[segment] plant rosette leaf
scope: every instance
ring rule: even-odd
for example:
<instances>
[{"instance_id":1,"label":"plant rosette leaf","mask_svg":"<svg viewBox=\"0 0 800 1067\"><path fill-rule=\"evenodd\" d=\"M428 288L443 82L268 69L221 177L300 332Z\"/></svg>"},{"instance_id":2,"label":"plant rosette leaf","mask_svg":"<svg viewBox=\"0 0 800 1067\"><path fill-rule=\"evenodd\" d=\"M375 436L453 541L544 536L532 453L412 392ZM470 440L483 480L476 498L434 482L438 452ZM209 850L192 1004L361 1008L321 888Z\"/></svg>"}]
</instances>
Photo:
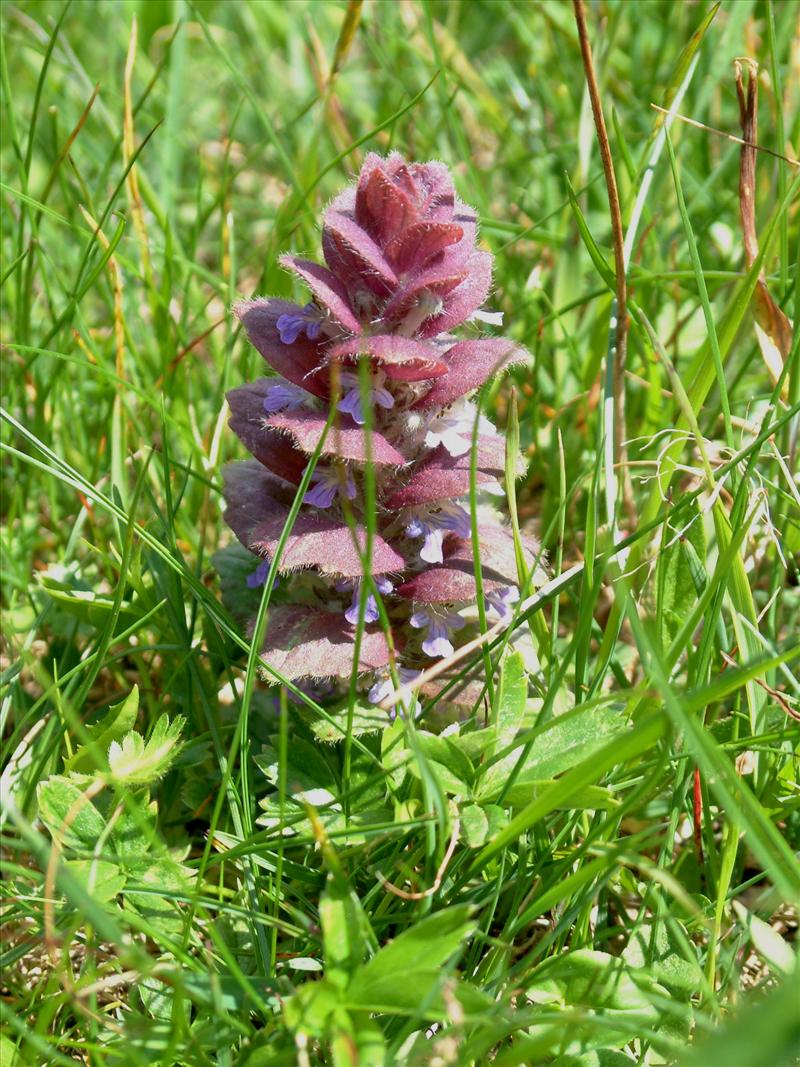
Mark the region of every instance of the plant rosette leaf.
<instances>
[{"instance_id":1,"label":"plant rosette leaf","mask_svg":"<svg viewBox=\"0 0 800 1067\"><path fill-rule=\"evenodd\" d=\"M163 713L157 721L150 736L147 740L135 731L130 731L119 741L112 741L108 750L109 775L118 783L134 785L149 783L165 775L179 751L179 740L185 720L181 715L171 720Z\"/></svg>"},{"instance_id":2,"label":"plant rosette leaf","mask_svg":"<svg viewBox=\"0 0 800 1067\"><path fill-rule=\"evenodd\" d=\"M92 853L106 831L106 820L89 797L74 782L63 776L57 775L38 785L37 796L39 816L55 840L65 847Z\"/></svg>"},{"instance_id":3,"label":"plant rosette leaf","mask_svg":"<svg viewBox=\"0 0 800 1067\"><path fill-rule=\"evenodd\" d=\"M75 752L73 756L65 760L65 767L68 771L90 773L96 770L108 770L108 750L112 742L120 740L135 724L139 707L139 688L135 686L122 702L111 706L102 718L96 723L85 727L86 741Z\"/></svg>"},{"instance_id":4,"label":"plant rosette leaf","mask_svg":"<svg viewBox=\"0 0 800 1067\"><path fill-rule=\"evenodd\" d=\"M476 923L470 918L471 908L467 905L455 905L420 920L381 949L365 964L358 968L347 989L347 1001L350 1006L373 1011L396 1012L402 1014L423 1011L439 992L445 975L444 966L476 928Z\"/></svg>"}]
</instances>

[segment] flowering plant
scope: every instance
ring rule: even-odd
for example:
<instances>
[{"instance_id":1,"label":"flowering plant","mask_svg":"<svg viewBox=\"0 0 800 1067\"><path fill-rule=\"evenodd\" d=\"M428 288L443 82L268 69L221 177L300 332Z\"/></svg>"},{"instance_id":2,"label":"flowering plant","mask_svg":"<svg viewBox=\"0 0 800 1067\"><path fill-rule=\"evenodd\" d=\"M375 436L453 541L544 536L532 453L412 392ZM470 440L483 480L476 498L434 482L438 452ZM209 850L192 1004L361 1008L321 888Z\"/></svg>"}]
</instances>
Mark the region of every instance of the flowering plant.
<instances>
[{"instance_id":1,"label":"flowering plant","mask_svg":"<svg viewBox=\"0 0 800 1067\"><path fill-rule=\"evenodd\" d=\"M404 682L436 658L449 656L466 628L476 597L472 516L468 508L474 433L478 547L486 610L508 616L518 595L515 543L485 495L500 492L505 469L505 441L467 397L499 369L528 356L515 342L500 338L457 338L452 331L466 322L496 319L481 309L491 285L492 255L476 248L477 215L456 197L449 171L442 163L407 163L396 152L385 158L368 154L356 183L335 198L324 215L321 244L326 266L287 255L279 261L306 284L313 299L302 307L275 297L243 302L235 309L252 343L275 373L230 391L231 426L255 458L225 469L226 520L254 558L247 585L263 585L310 457L318 459L278 561L279 590L270 608L262 656L277 674L290 681L334 688L355 671L374 704L392 691L390 664ZM368 499L375 503L369 535L365 526ZM355 642L360 617L364 628Z\"/></svg>"}]
</instances>

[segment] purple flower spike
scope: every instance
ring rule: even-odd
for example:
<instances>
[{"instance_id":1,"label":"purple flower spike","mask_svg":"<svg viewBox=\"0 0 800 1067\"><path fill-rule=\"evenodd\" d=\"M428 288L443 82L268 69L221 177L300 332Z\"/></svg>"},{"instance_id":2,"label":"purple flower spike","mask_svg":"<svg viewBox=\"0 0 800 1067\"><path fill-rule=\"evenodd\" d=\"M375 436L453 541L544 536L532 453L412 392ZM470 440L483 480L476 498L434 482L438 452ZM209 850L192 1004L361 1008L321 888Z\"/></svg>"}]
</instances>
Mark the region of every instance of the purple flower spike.
<instances>
[{"instance_id":1,"label":"purple flower spike","mask_svg":"<svg viewBox=\"0 0 800 1067\"><path fill-rule=\"evenodd\" d=\"M233 309L268 367L255 381L230 391L231 426L254 459L225 468L226 520L244 546L261 561L246 584L259 587L280 544L281 603L271 607L261 654L269 667L288 680L310 685L320 700L344 697L354 670L362 693L379 703L389 694L391 648L403 649L402 682L414 677L422 663L453 653L453 633L467 625L460 612L476 602L475 536L487 606L496 618L513 620L519 549L489 497L507 472L505 441L470 399L474 391L509 365L527 362L530 356L511 338L479 336L483 324L500 327L499 316L482 310L491 288L492 254L477 247L477 213L458 198L451 173L442 162L414 163L393 152L385 158L368 153L355 184L335 197L321 219L322 263L286 254L279 261L311 292L305 307L279 298L244 300ZM319 459L288 535L285 527L311 456ZM482 491L479 512L473 517L466 502L473 482ZM355 665L354 626L358 624L362 595L364 628ZM535 551L523 544L526 565L535 568ZM466 705L449 691L444 703L462 708ZM464 323L472 323L469 339L458 336ZM363 590L365 558L373 570ZM526 469L520 457L514 469L521 476Z\"/></svg>"},{"instance_id":2,"label":"purple flower spike","mask_svg":"<svg viewBox=\"0 0 800 1067\"><path fill-rule=\"evenodd\" d=\"M455 649L449 638L451 633L462 629L467 623L455 612L438 613L431 610L420 609L413 613L409 621L413 629L427 629L427 636L422 643L422 651L431 658L442 658L452 655Z\"/></svg>"},{"instance_id":3,"label":"purple flower spike","mask_svg":"<svg viewBox=\"0 0 800 1067\"><path fill-rule=\"evenodd\" d=\"M312 475L311 482L312 487L306 493L303 499L304 503L323 508L331 507L337 495L342 495L349 500L355 499L357 491L355 483L350 472L345 472L343 481L337 469L321 469L317 467Z\"/></svg>"},{"instance_id":4,"label":"purple flower spike","mask_svg":"<svg viewBox=\"0 0 800 1067\"><path fill-rule=\"evenodd\" d=\"M315 340L320 336L322 320L320 312L314 303L310 302L296 313L289 313L280 315L275 322L281 342L285 345L294 344L303 332L309 340Z\"/></svg>"}]
</instances>

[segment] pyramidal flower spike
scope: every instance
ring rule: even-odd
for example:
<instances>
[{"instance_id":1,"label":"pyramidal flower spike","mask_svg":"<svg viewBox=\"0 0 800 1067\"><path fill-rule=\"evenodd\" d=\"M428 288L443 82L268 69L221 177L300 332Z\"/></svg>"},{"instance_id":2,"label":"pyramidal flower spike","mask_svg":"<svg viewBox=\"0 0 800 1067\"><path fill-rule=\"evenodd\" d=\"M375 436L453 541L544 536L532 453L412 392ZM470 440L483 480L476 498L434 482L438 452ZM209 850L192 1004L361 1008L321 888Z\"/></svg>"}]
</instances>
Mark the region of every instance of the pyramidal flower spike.
<instances>
[{"instance_id":1,"label":"pyramidal flower spike","mask_svg":"<svg viewBox=\"0 0 800 1067\"><path fill-rule=\"evenodd\" d=\"M275 297L242 302L234 308L250 340L266 362L268 375L230 391L231 426L254 458L225 468L226 520L244 546L255 555L247 586L262 584L311 454L317 452L333 406L337 407L301 507L278 561L279 585L272 599L262 654L268 664L289 680L345 692L353 667L355 628L361 613L365 624L356 667L365 700L389 692L391 669L401 678L412 678L438 658L449 655L474 625L476 588L469 498L472 442L477 419L478 550L486 602L499 617L511 617L518 592L513 539L483 490L497 494L505 473L505 442L488 419L479 415L470 395L496 372L530 357L514 340L478 335L483 323L499 321L484 305L491 286L492 255L478 248L476 213L457 198L448 168L439 162L410 163L394 152L386 158L368 154L356 183L335 198L323 216L322 264L286 254L279 262L308 289L310 299L299 305ZM371 586L361 608L366 505L364 467L371 461L377 506L371 548ZM394 660L382 629L376 591L391 625ZM528 565L534 564L533 545L526 547ZM367 364L366 390L358 366Z\"/></svg>"}]
</instances>

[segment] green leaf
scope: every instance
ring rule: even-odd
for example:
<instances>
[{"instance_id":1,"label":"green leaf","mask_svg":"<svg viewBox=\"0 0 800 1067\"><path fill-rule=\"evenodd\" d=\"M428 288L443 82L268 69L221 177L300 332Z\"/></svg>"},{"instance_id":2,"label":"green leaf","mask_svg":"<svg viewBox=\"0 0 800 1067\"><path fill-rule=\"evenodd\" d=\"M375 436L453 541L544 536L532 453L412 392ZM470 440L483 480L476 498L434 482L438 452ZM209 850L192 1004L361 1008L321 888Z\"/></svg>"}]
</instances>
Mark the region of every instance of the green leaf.
<instances>
[{"instance_id":1,"label":"green leaf","mask_svg":"<svg viewBox=\"0 0 800 1067\"><path fill-rule=\"evenodd\" d=\"M148 789L140 788L125 795L112 822L110 839L115 852L125 864L135 863L154 851L165 851L156 829L157 805L155 801L150 801Z\"/></svg>"},{"instance_id":2,"label":"green leaf","mask_svg":"<svg viewBox=\"0 0 800 1067\"><path fill-rule=\"evenodd\" d=\"M348 989L347 999L349 1004L371 1010L400 1011L408 1010L409 998L421 1006L443 978L442 967L475 928L475 923L469 918L471 909L468 905L456 905L422 919L385 946L369 961L358 969Z\"/></svg>"},{"instance_id":3,"label":"green leaf","mask_svg":"<svg viewBox=\"0 0 800 1067\"><path fill-rule=\"evenodd\" d=\"M527 703L528 685L523 656L520 652L513 652L503 660L496 696L497 706L496 724L499 743L503 745L512 741L522 726Z\"/></svg>"},{"instance_id":4,"label":"green leaf","mask_svg":"<svg viewBox=\"0 0 800 1067\"><path fill-rule=\"evenodd\" d=\"M457 779L464 783L471 783L474 777L474 769L470 760L458 742L450 736L437 735L421 730L415 734L419 747L426 758L442 765Z\"/></svg>"},{"instance_id":5,"label":"green leaf","mask_svg":"<svg viewBox=\"0 0 800 1067\"><path fill-rule=\"evenodd\" d=\"M750 941L757 952L777 975L788 979L797 970L797 959L789 943L772 927L746 908L741 902L735 900L732 905L739 921L747 931Z\"/></svg>"},{"instance_id":6,"label":"green leaf","mask_svg":"<svg viewBox=\"0 0 800 1067\"><path fill-rule=\"evenodd\" d=\"M665 722L661 713L654 713L638 722L624 734L603 745L592 758L583 760L528 805L499 833L483 848L471 865L473 870L482 868L511 842L530 829L547 814L568 801L586 786L594 783L613 766L618 766L653 746L664 732Z\"/></svg>"},{"instance_id":7,"label":"green leaf","mask_svg":"<svg viewBox=\"0 0 800 1067\"><path fill-rule=\"evenodd\" d=\"M589 708L575 710L550 721L547 726L533 741L513 788L517 790L521 787L531 788L537 781L547 780L573 767L599 750L614 736L629 731L629 726L621 708L594 705ZM480 800L489 800L498 797L505 787L509 776L520 757L521 746L490 767L482 777L476 793Z\"/></svg>"},{"instance_id":8,"label":"green leaf","mask_svg":"<svg viewBox=\"0 0 800 1067\"><path fill-rule=\"evenodd\" d=\"M460 809L460 837L471 848L480 847L486 840L489 828L489 821L483 808L476 804L468 804Z\"/></svg>"},{"instance_id":9,"label":"green leaf","mask_svg":"<svg viewBox=\"0 0 800 1067\"><path fill-rule=\"evenodd\" d=\"M333 1067L351 1067L355 1063L360 1067L384 1067L386 1060L386 1042L380 1026L365 1012L354 1012L347 1015L343 1013L336 1013L335 1022L336 1030L331 1041L331 1049L333 1060Z\"/></svg>"},{"instance_id":10,"label":"green leaf","mask_svg":"<svg viewBox=\"0 0 800 1067\"><path fill-rule=\"evenodd\" d=\"M284 1007L284 1016L288 1027L295 1032L304 1032L313 1037L321 1038L325 1035L331 1018L341 1006L343 998L342 990L336 984L324 978L301 986L296 995L286 1000Z\"/></svg>"},{"instance_id":11,"label":"green leaf","mask_svg":"<svg viewBox=\"0 0 800 1067\"><path fill-rule=\"evenodd\" d=\"M388 720L385 712L376 707L357 703L354 708L351 734L355 737L384 730L387 726ZM309 726L315 737L324 742L333 743L343 740L347 731L347 715L340 710L331 709L332 723L328 719L320 718L309 719ZM301 713L305 718L309 716L305 709Z\"/></svg>"},{"instance_id":12,"label":"green leaf","mask_svg":"<svg viewBox=\"0 0 800 1067\"><path fill-rule=\"evenodd\" d=\"M580 235L595 267L603 280L610 290L614 293L616 285L614 272L599 248L590 230L579 204L571 183L567 177L567 190L570 206L575 217Z\"/></svg>"},{"instance_id":13,"label":"green leaf","mask_svg":"<svg viewBox=\"0 0 800 1067\"><path fill-rule=\"evenodd\" d=\"M105 903L116 897L123 889L127 880L125 873L113 862L91 859L93 860L73 860L67 861L66 865L70 872L74 875L85 890L96 902Z\"/></svg>"},{"instance_id":14,"label":"green leaf","mask_svg":"<svg viewBox=\"0 0 800 1067\"><path fill-rule=\"evenodd\" d=\"M140 914L155 931L173 939L183 936L185 921L176 901L162 894L186 895L191 891L194 872L169 856L162 856L154 861L148 857L127 866L130 882L135 882L149 891L142 892L127 887L125 895L125 904Z\"/></svg>"},{"instance_id":15,"label":"green leaf","mask_svg":"<svg viewBox=\"0 0 800 1067\"><path fill-rule=\"evenodd\" d=\"M55 839L67 847L93 852L106 827L105 820L93 803L78 786L63 776L53 776L38 786L37 795L40 818Z\"/></svg>"},{"instance_id":16,"label":"green leaf","mask_svg":"<svg viewBox=\"0 0 800 1067\"><path fill-rule=\"evenodd\" d=\"M167 715L163 713L158 720L148 741L133 730L123 737L121 742L113 741L108 750L109 772L118 783L138 784L151 782L163 776L169 768L178 751L179 738L185 721L181 715L170 721Z\"/></svg>"},{"instance_id":17,"label":"green leaf","mask_svg":"<svg viewBox=\"0 0 800 1067\"><path fill-rule=\"evenodd\" d=\"M69 771L90 773L97 769L104 770L108 768L107 752L111 742L118 740L128 731L132 729L136 721L139 705L139 686L135 686L124 700L118 704L110 706L105 715L96 723L85 727L88 740L76 750L73 756L65 761L65 766Z\"/></svg>"},{"instance_id":18,"label":"green leaf","mask_svg":"<svg viewBox=\"0 0 800 1067\"><path fill-rule=\"evenodd\" d=\"M706 556L706 543L701 510L695 500L689 508L686 519L681 520L682 531L675 530L667 521L663 529L661 550L657 560L657 613L659 637L662 650L666 651L691 613L698 598L698 581L705 582L703 566Z\"/></svg>"},{"instance_id":19,"label":"green leaf","mask_svg":"<svg viewBox=\"0 0 800 1067\"><path fill-rule=\"evenodd\" d=\"M451 796L466 797L470 795L470 787L462 780L454 775L448 767L434 760L428 760L424 773L416 761L409 762L409 771L416 779L425 781L425 772L434 775L442 792Z\"/></svg>"},{"instance_id":20,"label":"green leaf","mask_svg":"<svg viewBox=\"0 0 800 1067\"><path fill-rule=\"evenodd\" d=\"M631 968L646 970L658 982L669 990L672 995L687 1000L701 987L703 979L702 971L696 957L686 958L685 951L693 952L693 947L686 933L683 947L675 932L675 927L684 928L673 918L669 923L662 922L654 927L645 923L634 930L621 956Z\"/></svg>"},{"instance_id":21,"label":"green leaf","mask_svg":"<svg viewBox=\"0 0 800 1067\"><path fill-rule=\"evenodd\" d=\"M116 614L123 625L129 625L138 619L140 613L134 604L123 602L116 611L114 596L98 593L89 588L80 588L73 582L68 582L50 571L40 576L40 584L49 597L71 616L95 629L101 629L108 625L109 618Z\"/></svg>"},{"instance_id":22,"label":"green leaf","mask_svg":"<svg viewBox=\"0 0 800 1067\"><path fill-rule=\"evenodd\" d=\"M319 905L320 922L322 927L325 962L325 974L328 981L340 988L344 988L364 957L366 949L365 934L366 923L359 900L346 880L331 872L328 877Z\"/></svg>"},{"instance_id":23,"label":"green leaf","mask_svg":"<svg viewBox=\"0 0 800 1067\"><path fill-rule=\"evenodd\" d=\"M752 1067L796 1067L798 1051L800 1051L800 1014L797 1009L798 999L798 986L797 977L786 979L777 989L771 990L764 998L753 994L737 1001L735 1010L724 1025L714 1033L697 1042L697 1047L679 1061L679 1067L732 1067L735 1063Z\"/></svg>"},{"instance_id":24,"label":"green leaf","mask_svg":"<svg viewBox=\"0 0 800 1067\"><path fill-rule=\"evenodd\" d=\"M251 589L247 584L247 579L257 568L259 561L255 555L247 550L236 540L213 554L211 562L220 576L221 593L223 603L233 617L243 625L257 613L262 595L262 588Z\"/></svg>"},{"instance_id":25,"label":"green leaf","mask_svg":"<svg viewBox=\"0 0 800 1067\"><path fill-rule=\"evenodd\" d=\"M609 788L593 785L588 785L570 794L567 799L557 804L554 810L612 810L618 806L619 802ZM526 778L517 782L507 791L502 804L512 808L523 807L556 786L556 779L530 780Z\"/></svg>"},{"instance_id":26,"label":"green leaf","mask_svg":"<svg viewBox=\"0 0 800 1067\"><path fill-rule=\"evenodd\" d=\"M0 1032L0 1063L5 1067L23 1067L24 1061L19 1050L7 1036Z\"/></svg>"},{"instance_id":27,"label":"green leaf","mask_svg":"<svg viewBox=\"0 0 800 1067\"><path fill-rule=\"evenodd\" d=\"M287 747L287 758L282 766L277 749L271 744L266 745L262 753L254 757L254 761L273 786L277 787L282 775L288 792L296 799L305 799L315 805L323 804L334 798L337 791L337 784L334 771L323 750L300 737L292 737L291 742ZM318 791L324 791L325 797L320 796Z\"/></svg>"},{"instance_id":28,"label":"green leaf","mask_svg":"<svg viewBox=\"0 0 800 1067\"><path fill-rule=\"evenodd\" d=\"M563 1002L568 1005L581 1005L597 1009L612 1009L638 1012L645 1016L657 1017L657 1010L652 1004L648 994L656 984L652 978L633 973L624 960L603 952L586 949L580 949L561 956L554 965L549 962L541 969L546 976L548 987L554 985L559 991Z\"/></svg>"}]
</instances>

